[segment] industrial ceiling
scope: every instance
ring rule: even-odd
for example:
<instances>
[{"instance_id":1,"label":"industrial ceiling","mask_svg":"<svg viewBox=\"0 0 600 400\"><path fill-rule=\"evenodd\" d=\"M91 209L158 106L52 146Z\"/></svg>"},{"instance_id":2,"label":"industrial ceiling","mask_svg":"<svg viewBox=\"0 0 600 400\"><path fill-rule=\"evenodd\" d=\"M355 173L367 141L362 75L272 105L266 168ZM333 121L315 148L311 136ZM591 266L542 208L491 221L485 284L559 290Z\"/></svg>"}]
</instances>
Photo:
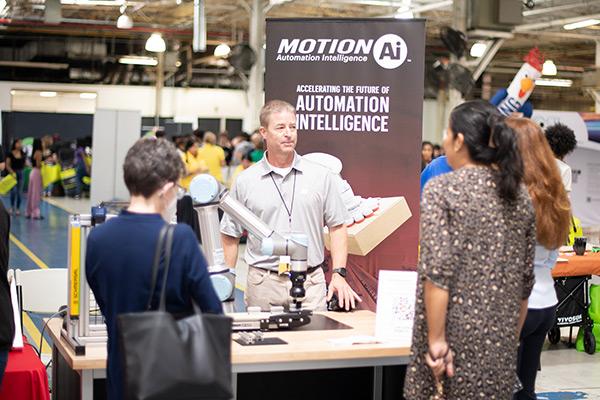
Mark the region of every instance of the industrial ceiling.
<instances>
[{"instance_id":1,"label":"industrial ceiling","mask_svg":"<svg viewBox=\"0 0 600 400\"><path fill-rule=\"evenodd\" d=\"M205 5L208 49L203 53L192 52L194 1L190 0L6 0L0 0L0 80L11 80L152 85L156 77L156 67L119 64L119 58L126 55L148 55L143 46L151 33L160 31L167 43L165 62L166 85L180 86L245 88L244 72L234 71L226 61L213 56L214 48L221 43L233 44L248 42L253 0L206 0ZM538 46L547 59L553 60L557 67L557 75L552 78L573 80L570 88L537 87L532 97L536 108L590 110L595 103L581 85L583 73L594 68L596 61L596 40L600 40L600 25L566 31L563 25L589 18L600 18L600 0L530 0L518 1L523 20L507 33L498 51L479 79L471 97L480 97L486 86L493 91L508 84L522 63L523 56L534 46ZM455 26L452 1L426 0L272 0L260 2L267 17L390 17L409 10L427 21L426 68L449 53L440 39L440 30L445 26ZM123 13L133 19L133 28L120 30L115 23ZM489 36L468 33L469 48L476 40L491 40ZM468 55L463 63L474 70L479 60Z\"/></svg>"}]
</instances>

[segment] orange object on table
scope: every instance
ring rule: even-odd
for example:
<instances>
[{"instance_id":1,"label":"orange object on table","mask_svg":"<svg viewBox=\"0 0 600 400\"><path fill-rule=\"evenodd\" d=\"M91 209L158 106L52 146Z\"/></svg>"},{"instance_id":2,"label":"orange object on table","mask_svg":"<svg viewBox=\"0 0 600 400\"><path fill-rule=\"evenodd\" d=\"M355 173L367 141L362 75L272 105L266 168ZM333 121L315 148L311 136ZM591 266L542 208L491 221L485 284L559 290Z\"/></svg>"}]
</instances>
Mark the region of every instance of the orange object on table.
<instances>
[{"instance_id":1,"label":"orange object on table","mask_svg":"<svg viewBox=\"0 0 600 400\"><path fill-rule=\"evenodd\" d=\"M595 253L587 252L582 256L578 256L573 253L563 254L559 254L559 259L567 259L569 262L557 262L552 271L553 278L562 277L582 276L589 275L600 275L600 253Z\"/></svg>"},{"instance_id":2,"label":"orange object on table","mask_svg":"<svg viewBox=\"0 0 600 400\"><path fill-rule=\"evenodd\" d=\"M0 391L0 400L50 400L49 388L47 375L45 367L31 346L26 343L22 350L12 351L9 353L8 360ZM24 344L26 342L24 337Z\"/></svg>"}]
</instances>

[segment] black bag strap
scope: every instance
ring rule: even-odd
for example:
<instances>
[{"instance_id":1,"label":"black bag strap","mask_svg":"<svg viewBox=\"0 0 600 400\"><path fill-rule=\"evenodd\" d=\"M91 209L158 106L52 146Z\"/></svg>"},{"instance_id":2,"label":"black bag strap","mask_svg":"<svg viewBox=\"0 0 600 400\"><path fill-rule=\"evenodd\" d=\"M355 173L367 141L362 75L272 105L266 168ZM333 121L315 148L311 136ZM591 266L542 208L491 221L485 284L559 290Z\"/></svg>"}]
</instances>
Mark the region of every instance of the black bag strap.
<instances>
[{"instance_id":1,"label":"black bag strap","mask_svg":"<svg viewBox=\"0 0 600 400\"><path fill-rule=\"evenodd\" d=\"M166 296L166 290L167 280L171 258L172 245L175 227L174 225L168 225L165 243L165 264L163 281L160 298L159 307L160 311L166 311L166 304L165 300Z\"/></svg>"},{"instance_id":2,"label":"black bag strap","mask_svg":"<svg viewBox=\"0 0 600 400\"><path fill-rule=\"evenodd\" d=\"M168 224L165 224L161 229L159 233L158 240L156 246L153 264L152 270L152 274L151 287L149 299L147 305L146 310L150 310L154 294L156 287L158 272L160 265L160 258L162 251L164 247L164 242L168 228Z\"/></svg>"}]
</instances>

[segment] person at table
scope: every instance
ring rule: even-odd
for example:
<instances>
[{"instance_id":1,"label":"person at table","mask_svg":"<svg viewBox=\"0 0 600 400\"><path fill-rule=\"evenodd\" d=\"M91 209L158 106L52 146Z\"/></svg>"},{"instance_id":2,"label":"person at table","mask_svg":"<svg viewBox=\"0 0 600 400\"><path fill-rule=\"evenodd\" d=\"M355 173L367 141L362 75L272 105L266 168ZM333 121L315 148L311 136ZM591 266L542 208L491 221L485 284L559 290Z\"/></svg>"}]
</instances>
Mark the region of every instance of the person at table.
<instances>
[{"instance_id":1,"label":"person at table","mask_svg":"<svg viewBox=\"0 0 600 400\"><path fill-rule=\"evenodd\" d=\"M177 183L183 171L183 163L174 145L163 139L145 138L139 140L129 149L124 162L124 180L131 197L129 207L118 216L92 229L88 237L85 263L87 279L106 322L108 334L108 362L107 375L109 400L117 400L123 397L123 370L118 342L117 316L122 313L145 311L149 297L153 296L153 308L157 307L160 290L150 293L153 258L160 230L166 223L163 217L177 197ZM170 313L181 315L193 313L192 300L205 312L222 313L221 304L214 291L207 269L207 263L200 250L195 236L188 224L177 224L174 233L171 262L166 289L166 308ZM158 282L162 281L159 272Z\"/></svg>"},{"instance_id":2,"label":"person at table","mask_svg":"<svg viewBox=\"0 0 600 400\"><path fill-rule=\"evenodd\" d=\"M295 108L289 103L279 100L271 100L263 106L260 113L260 133L266 143L267 151L261 160L240 173L231 191L231 196L242 203L274 230L283 234L291 232L305 233L308 237L308 272L305 284L306 296L303 307L314 310L326 310L326 297L331 298L336 292L341 308L352 309L361 300L346 281L347 235L345 223L347 212L330 171L305 159L295 152L297 140ZM290 306L289 290L292 285L287 275L278 273L279 257L261 255L261 238L249 235L245 256L245 260L249 266L245 298L247 306L258 306L267 311L273 306ZM239 239L244 229L226 213L221 223L221 234L226 264L234 268L237 260ZM333 272L328 295L323 267L324 252L323 223L328 226L331 239L331 252Z\"/></svg>"},{"instance_id":3,"label":"person at table","mask_svg":"<svg viewBox=\"0 0 600 400\"><path fill-rule=\"evenodd\" d=\"M533 263L535 248L535 215L528 193L521 184L523 171L522 160L517 148L515 135L494 106L482 101L469 101L458 106L452 111L443 144L447 160L454 171L431 179L424 188L421 203L421 231L416 306L410 362L407 369L404 392L407 400L429 400L438 393L438 382L446 399L510 399L517 381L516 370L517 349L515 345L527 310L527 301L534 282Z\"/></svg>"},{"instance_id":4,"label":"person at table","mask_svg":"<svg viewBox=\"0 0 600 400\"><path fill-rule=\"evenodd\" d=\"M570 218L570 203L554 156L541 128L538 124L528 119L511 117L507 119L507 123L516 133L518 146L523 159L524 169L523 181L527 187L535 209L536 219L536 235L537 239L534 262L535 284L529 298L527 316L521 332L517 366L518 375L523 387L512 399L517 400L536 400L535 383L542 348L546 335L554 324L558 301L551 272L558 257L558 248L566 241L569 230Z\"/></svg>"}]
</instances>

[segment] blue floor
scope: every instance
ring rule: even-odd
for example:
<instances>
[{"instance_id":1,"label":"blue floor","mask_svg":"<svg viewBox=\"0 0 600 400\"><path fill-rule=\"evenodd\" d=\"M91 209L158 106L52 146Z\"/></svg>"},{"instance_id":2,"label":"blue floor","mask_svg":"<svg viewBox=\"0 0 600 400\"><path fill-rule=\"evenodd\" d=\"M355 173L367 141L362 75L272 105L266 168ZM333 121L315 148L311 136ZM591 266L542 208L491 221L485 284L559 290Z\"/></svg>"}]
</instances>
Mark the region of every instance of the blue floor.
<instances>
[{"instance_id":1,"label":"blue floor","mask_svg":"<svg viewBox=\"0 0 600 400\"><path fill-rule=\"evenodd\" d=\"M24 218L24 205L21 206L21 216L11 216L11 233L50 268L67 268L68 217L68 213L61 209L42 201L40 208L44 220L33 220ZM10 248L9 266L13 268L30 269L39 268L32 260L11 241ZM6 209L10 208L8 198L2 198Z\"/></svg>"}]
</instances>

